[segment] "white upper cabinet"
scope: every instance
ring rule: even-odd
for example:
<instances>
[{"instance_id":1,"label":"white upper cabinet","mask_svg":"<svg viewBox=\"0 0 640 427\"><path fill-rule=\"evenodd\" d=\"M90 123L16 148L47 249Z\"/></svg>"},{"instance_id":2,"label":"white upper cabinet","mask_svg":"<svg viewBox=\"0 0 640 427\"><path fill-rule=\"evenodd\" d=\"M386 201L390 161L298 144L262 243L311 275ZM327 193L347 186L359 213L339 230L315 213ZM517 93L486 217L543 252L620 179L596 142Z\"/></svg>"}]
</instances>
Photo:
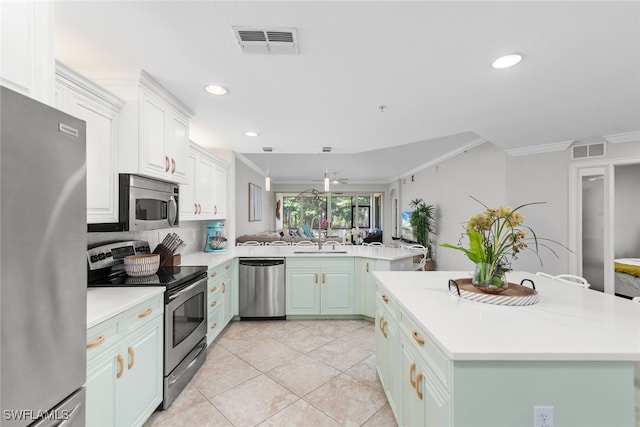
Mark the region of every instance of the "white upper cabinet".
<instances>
[{"instance_id":1,"label":"white upper cabinet","mask_svg":"<svg viewBox=\"0 0 640 427\"><path fill-rule=\"evenodd\" d=\"M87 188L87 223L113 223L118 222L118 132L119 114L124 102L109 92L60 63L56 63L55 107L85 121L87 131L86 152Z\"/></svg>"},{"instance_id":2,"label":"white upper cabinet","mask_svg":"<svg viewBox=\"0 0 640 427\"><path fill-rule=\"evenodd\" d=\"M55 66L53 36L53 2L49 2L30 0L0 2L0 83L13 90L47 104L53 105L55 72Z\"/></svg>"},{"instance_id":3,"label":"white upper cabinet","mask_svg":"<svg viewBox=\"0 0 640 427\"><path fill-rule=\"evenodd\" d=\"M186 106L143 71L137 73L99 73L90 75L94 80L124 99L126 103L121 114L120 149L119 160L119 173L135 173L159 178L184 184L188 183L189 139L189 121L192 113Z\"/></svg>"},{"instance_id":4,"label":"white upper cabinet","mask_svg":"<svg viewBox=\"0 0 640 427\"><path fill-rule=\"evenodd\" d=\"M182 220L199 220L226 219L226 203L227 191L226 187L227 177L227 164L195 143L191 143L190 148L187 175L189 184L180 186L180 204Z\"/></svg>"}]
</instances>

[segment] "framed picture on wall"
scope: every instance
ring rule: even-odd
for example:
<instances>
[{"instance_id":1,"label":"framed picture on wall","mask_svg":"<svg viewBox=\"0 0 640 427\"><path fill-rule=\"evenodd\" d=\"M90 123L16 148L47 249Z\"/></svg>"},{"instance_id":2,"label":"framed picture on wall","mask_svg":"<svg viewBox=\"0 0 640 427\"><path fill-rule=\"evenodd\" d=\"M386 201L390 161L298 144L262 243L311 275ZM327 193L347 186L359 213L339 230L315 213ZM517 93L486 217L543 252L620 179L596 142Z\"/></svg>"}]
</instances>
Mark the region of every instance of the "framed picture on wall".
<instances>
[{"instance_id":1,"label":"framed picture on wall","mask_svg":"<svg viewBox=\"0 0 640 427\"><path fill-rule=\"evenodd\" d=\"M249 183L249 221L262 221L262 188L252 183Z\"/></svg>"}]
</instances>

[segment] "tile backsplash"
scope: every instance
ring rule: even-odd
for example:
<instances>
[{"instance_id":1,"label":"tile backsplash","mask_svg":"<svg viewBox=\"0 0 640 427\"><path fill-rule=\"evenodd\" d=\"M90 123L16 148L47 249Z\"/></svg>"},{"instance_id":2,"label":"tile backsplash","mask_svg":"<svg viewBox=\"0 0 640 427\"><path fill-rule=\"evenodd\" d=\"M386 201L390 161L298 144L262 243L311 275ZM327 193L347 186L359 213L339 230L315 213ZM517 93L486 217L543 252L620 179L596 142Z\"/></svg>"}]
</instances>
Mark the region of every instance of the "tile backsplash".
<instances>
[{"instance_id":1,"label":"tile backsplash","mask_svg":"<svg viewBox=\"0 0 640 427\"><path fill-rule=\"evenodd\" d=\"M167 234L174 233L178 234L184 241L187 246L180 252L183 254L188 254L202 251L205 243L206 225L206 221L181 221L180 226L176 228L170 228L157 230L128 232L96 232L88 233L88 245L107 241L120 240L145 240L149 242L152 250L164 239Z\"/></svg>"}]
</instances>

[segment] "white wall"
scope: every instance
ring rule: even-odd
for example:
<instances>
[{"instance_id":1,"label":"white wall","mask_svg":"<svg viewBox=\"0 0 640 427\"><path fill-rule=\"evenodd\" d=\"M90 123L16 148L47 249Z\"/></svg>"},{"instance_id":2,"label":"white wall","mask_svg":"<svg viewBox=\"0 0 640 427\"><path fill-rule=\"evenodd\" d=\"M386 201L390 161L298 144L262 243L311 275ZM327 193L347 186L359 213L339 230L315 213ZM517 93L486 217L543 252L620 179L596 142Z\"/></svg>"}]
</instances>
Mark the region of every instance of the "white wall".
<instances>
[{"instance_id":1,"label":"white wall","mask_svg":"<svg viewBox=\"0 0 640 427\"><path fill-rule=\"evenodd\" d=\"M505 153L490 143L485 143L439 164L428 168L413 175L413 182L411 177L401 179L400 187L401 211L411 210L408 203L413 199L421 198L428 204L434 204L436 208L436 235L432 236L435 262L437 270L471 270L473 265L462 252L436 246L442 243L458 244L464 230L463 226L471 215L484 210L483 206L469 197L473 196L488 206L504 204L505 198ZM467 244L466 239L463 244Z\"/></svg>"},{"instance_id":2,"label":"white wall","mask_svg":"<svg viewBox=\"0 0 640 427\"><path fill-rule=\"evenodd\" d=\"M264 191L265 176L251 168L237 157L235 163L235 211L230 211L229 216L235 217L235 237L247 234L255 234L267 230L273 230L275 223L275 198L274 185L271 192ZM249 183L252 183L262 188L262 220L258 221L249 221Z\"/></svg>"}]
</instances>

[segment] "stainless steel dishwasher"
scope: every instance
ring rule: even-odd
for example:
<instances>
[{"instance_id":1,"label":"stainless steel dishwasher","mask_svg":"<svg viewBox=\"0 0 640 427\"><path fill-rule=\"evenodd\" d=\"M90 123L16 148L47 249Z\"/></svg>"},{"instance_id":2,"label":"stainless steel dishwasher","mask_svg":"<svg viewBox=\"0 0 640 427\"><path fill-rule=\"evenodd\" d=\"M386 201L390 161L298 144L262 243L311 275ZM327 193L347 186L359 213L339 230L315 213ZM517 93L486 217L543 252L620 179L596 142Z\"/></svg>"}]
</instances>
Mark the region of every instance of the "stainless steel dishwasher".
<instances>
[{"instance_id":1,"label":"stainless steel dishwasher","mask_svg":"<svg viewBox=\"0 0 640 427\"><path fill-rule=\"evenodd\" d=\"M244 320L285 319L285 258L240 258L239 263L239 316Z\"/></svg>"}]
</instances>

